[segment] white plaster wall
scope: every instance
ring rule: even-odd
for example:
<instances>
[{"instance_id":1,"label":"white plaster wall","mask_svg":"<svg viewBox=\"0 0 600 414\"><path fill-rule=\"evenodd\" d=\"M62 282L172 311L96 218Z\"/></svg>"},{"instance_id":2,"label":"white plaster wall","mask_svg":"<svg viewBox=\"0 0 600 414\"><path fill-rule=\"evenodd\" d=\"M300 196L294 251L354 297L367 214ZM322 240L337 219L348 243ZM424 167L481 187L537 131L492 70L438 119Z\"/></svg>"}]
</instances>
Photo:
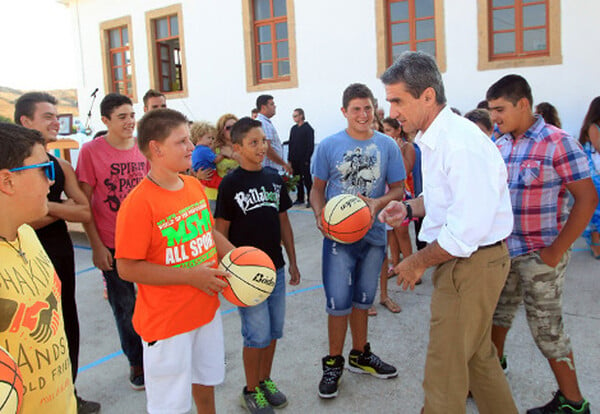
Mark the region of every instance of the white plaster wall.
<instances>
[{"instance_id":1,"label":"white plaster wall","mask_svg":"<svg viewBox=\"0 0 600 414\"><path fill-rule=\"evenodd\" d=\"M300 106L304 108L318 140L344 127L345 121L340 111L342 90L351 82L363 82L372 88L375 95L386 109L384 90L376 76L375 4L373 0L295 0L298 88L272 90L278 109L273 121L283 140L287 139L293 108ZM600 2L593 0L562 1L562 43L563 65L483 71L477 71L477 9L475 0L446 0L445 8L447 70L443 75L449 103L464 112L473 108L483 98L488 87L505 74L518 73L526 77L532 86L535 103L548 100L557 106L565 129L576 135L591 99L600 94L598 76L600 64L600 48L596 41L594 20L600 13ZM169 100L169 106L182 111L192 119L215 121L223 113L232 112L239 116L248 115L259 93L246 93L241 0L181 0L182 5L189 94L188 98ZM164 0L71 0L74 19L78 13L80 22L83 66L79 90L80 113L87 114L90 103L89 95L97 86L101 89L92 112L92 127L97 130L101 128L98 104L103 95L103 80L99 26L100 22L127 15L131 15L137 89L140 101L136 106L136 112L142 113L141 99L149 84L147 41L144 12L176 3Z\"/></svg>"},{"instance_id":2,"label":"white plaster wall","mask_svg":"<svg viewBox=\"0 0 600 414\"><path fill-rule=\"evenodd\" d=\"M485 94L489 86L506 74L515 73L522 75L529 81L533 92L534 104L544 101L552 102L557 108L565 130L577 136L589 104L594 97L600 95L600 47L594 34L597 30L596 17L600 11L600 2L594 0L568 1L561 1L562 43L563 64L557 65L503 69L499 70L477 71L477 37L476 7L473 1L445 1L446 44L448 69L443 76L449 103L464 112L474 108L479 101L485 98Z\"/></svg>"}]
</instances>

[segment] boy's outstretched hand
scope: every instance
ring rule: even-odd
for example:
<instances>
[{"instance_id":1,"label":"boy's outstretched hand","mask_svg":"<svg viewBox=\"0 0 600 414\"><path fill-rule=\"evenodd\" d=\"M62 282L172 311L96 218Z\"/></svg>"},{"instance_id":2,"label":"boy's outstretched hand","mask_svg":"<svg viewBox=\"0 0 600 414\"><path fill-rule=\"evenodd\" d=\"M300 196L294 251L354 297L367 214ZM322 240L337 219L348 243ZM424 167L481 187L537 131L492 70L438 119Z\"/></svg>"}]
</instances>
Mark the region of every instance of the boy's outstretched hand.
<instances>
[{"instance_id":1,"label":"boy's outstretched hand","mask_svg":"<svg viewBox=\"0 0 600 414\"><path fill-rule=\"evenodd\" d=\"M197 288L212 296L213 295L222 291L228 284L222 279L230 276L225 270L210 268L203 265L199 265L190 269L189 285Z\"/></svg>"}]
</instances>

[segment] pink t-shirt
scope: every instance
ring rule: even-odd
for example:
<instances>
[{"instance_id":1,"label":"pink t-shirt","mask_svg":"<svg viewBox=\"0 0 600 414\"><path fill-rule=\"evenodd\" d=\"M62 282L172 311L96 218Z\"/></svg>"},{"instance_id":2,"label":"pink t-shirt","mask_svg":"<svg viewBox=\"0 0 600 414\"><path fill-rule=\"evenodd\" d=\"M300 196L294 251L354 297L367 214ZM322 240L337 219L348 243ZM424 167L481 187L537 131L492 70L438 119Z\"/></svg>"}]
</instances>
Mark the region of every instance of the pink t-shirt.
<instances>
[{"instance_id":1,"label":"pink t-shirt","mask_svg":"<svg viewBox=\"0 0 600 414\"><path fill-rule=\"evenodd\" d=\"M147 160L136 145L129 149L125 150L116 149L107 142L104 135L84 144L81 148L78 158L76 173L78 180L86 183L93 187L91 207L96 226L101 240L108 248L115 248L115 230L117 213L122 202L128 194L146 175L149 169Z\"/></svg>"}]
</instances>

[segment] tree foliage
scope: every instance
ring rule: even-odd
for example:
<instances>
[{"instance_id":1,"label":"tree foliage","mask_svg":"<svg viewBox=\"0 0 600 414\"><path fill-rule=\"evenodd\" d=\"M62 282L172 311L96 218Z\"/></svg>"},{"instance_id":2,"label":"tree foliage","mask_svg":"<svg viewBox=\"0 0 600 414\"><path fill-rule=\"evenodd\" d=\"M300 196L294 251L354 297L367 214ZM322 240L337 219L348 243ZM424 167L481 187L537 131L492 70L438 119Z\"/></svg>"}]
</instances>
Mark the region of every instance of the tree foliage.
<instances>
[{"instance_id":1,"label":"tree foliage","mask_svg":"<svg viewBox=\"0 0 600 414\"><path fill-rule=\"evenodd\" d=\"M7 123L13 123L13 120L9 118L2 115L0 115L0 122Z\"/></svg>"}]
</instances>

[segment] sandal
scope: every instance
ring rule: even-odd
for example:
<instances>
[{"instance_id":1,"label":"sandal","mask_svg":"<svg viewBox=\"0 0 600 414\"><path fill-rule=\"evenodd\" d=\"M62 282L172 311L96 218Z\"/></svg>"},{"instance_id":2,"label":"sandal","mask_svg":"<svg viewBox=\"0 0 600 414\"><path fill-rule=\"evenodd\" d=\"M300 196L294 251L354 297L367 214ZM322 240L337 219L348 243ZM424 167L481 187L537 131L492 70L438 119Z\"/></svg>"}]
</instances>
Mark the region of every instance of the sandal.
<instances>
[{"instance_id":1,"label":"sandal","mask_svg":"<svg viewBox=\"0 0 600 414\"><path fill-rule=\"evenodd\" d=\"M400 305L396 304L391 298L387 297L387 298L381 301L380 303L391 312L394 313L400 313L402 309L401 309Z\"/></svg>"},{"instance_id":2,"label":"sandal","mask_svg":"<svg viewBox=\"0 0 600 414\"><path fill-rule=\"evenodd\" d=\"M600 243L590 242L590 251L593 258L597 260L600 260L600 254L596 255L594 251L591 247L592 246L600 246Z\"/></svg>"},{"instance_id":3,"label":"sandal","mask_svg":"<svg viewBox=\"0 0 600 414\"><path fill-rule=\"evenodd\" d=\"M372 305L368 310L368 316L377 316L377 312L378 313L374 305Z\"/></svg>"},{"instance_id":4,"label":"sandal","mask_svg":"<svg viewBox=\"0 0 600 414\"><path fill-rule=\"evenodd\" d=\"M397 273L395 273L393 264L392 266L391 264L388 269L387 275L388 279L390 279L397 276Z\"/></svg>"}]
</instances>

